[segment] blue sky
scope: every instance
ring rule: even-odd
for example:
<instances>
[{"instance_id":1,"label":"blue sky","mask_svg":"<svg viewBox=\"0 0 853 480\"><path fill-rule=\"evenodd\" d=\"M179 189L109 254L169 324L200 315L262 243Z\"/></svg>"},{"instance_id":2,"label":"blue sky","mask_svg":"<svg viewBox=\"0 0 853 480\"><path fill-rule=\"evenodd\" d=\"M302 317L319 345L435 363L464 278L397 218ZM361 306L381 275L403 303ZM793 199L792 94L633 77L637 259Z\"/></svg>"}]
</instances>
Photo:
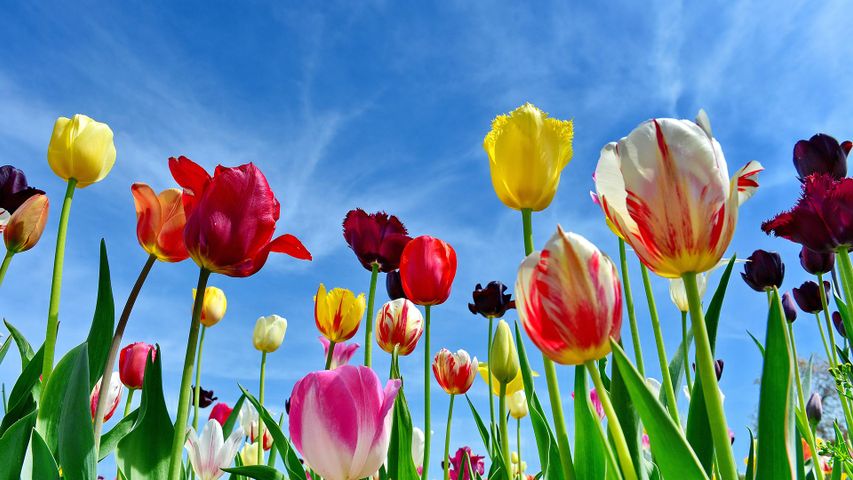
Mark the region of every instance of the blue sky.
<instances>
[{"instance_id":1,"label":"blue sky","mask_svg":"<svg viewBox=\"0 0 853 480\"><path fill-rule=\"evenodd\" d=\"M851 47L843 2L825 2L817 11L807 2L739 3L619 2L601 6L540 2L533 5L456 2L400 4L394 2L252 3L215 2L177 3L168 2L90 3L31 2L0 7L0 162L18 166L54 200L49 227L37 248L14 259L0 298L0 314L21 328L35 345L43 338L58 209L64 186L47 167L46 149L55 117L85 113L112 126L119 156L107 180L77 192L73 205L61 311L60 352L82 341L93 313L99 238L107 238L116 299L120 307L146 256L136 242L131 183L144 180L158 190L173 186L165 159L183 153L206 167L254 162L265 172L283 207L279 231L298 235L316 257L311 264L276 255L259 274L245 280L215 276L210 283L225 289L230 305L225 320L207 333L202 384L230 403L237 399L237 382L256 390L259 356L250 343L255 318L275 312L290 320L284 347L269 357L267 396L270 408L280 412L295 380L324 362L312 316L312 297L319 282L365 292L369 276L343 241L340 223L349 208L382 209L399 216L414 235L431 234L449 241L459 254L459 270L450 300L433 311L433 346L467 349L482 359L486 352L485 324L465 308L475 283L497 279L512 284L522 255L520 214L504 207L492 192L482 140L494 116L530 101L556 117L575 119L574 155L551 207L533 217L538 248L560 223L616 255L616 242L588 197L599 149L654 115L692 119L699 107L707 109L732 171L753 158L766 166L758 194L744 207L730 252L745 256L756 248L779 250L788 264L785 290L804 282L793 244L763 235L760 222L792 204L799 191L790 156L795 141L821 131L846 139L853 114ZM758 397L759 355L744 330L764 337L765 299L734 277L723 312L717 353L728 362L722 385L739 458L746 456L746 434ZM156 264L130 321L125 340L157 342L162 346L167 399L174 404L188 325L195 264ZM418 350L402 364L416 423L421 425L422 351ZM655 288L670 353L680 340L679 316L668 301L667 282L657 278ZM469 415L461 408L453 430L453 448L465 443L482 450ZM822 351L812 320L805 318L796 324L800 355ZM433 387L434 452L440 451L447 397ZM645 302L637 300L649 373L657 371ZM573 369L561 368L558 372L567 409ZM0 378L10 385L19 367L11 358L0 367ZM478 381L471 393L485 413L486 387ZM389 359L379 351L375 368L384 376ZM534 452L532 434L522 444L523 452Z\"/></svg>"}]
</instances>

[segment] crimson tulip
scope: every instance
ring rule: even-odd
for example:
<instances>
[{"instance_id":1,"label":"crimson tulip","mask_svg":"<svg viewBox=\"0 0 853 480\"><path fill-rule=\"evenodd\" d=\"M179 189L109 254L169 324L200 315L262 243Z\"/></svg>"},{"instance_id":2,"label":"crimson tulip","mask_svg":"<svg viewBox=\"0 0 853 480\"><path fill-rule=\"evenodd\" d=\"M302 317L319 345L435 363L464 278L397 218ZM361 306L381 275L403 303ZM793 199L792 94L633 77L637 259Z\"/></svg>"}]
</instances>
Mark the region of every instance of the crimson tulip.
<instances>
[{"instance_id":1,"label":"crimson tulip","mask_svg":"<svg viewBox=\"0 0 853 480\"><path fill-rule=\"evenodd\" d=\"M369 214L360 208L351 210L347 214L343 223L343 236L347 243L354 252L365 269L372 270L374 264L378 265L378 270L386 273L397 269L403 249L411 239L408 235L405 227L396 216L382 212L378 212Z\"/></svg>"},{"instance_id":2,"label":"crimson tulip","mask_svg":"<svg viewBox=\"0 0 853 480\"><path fill-rule=\"evenodd\" d=\"M209 415L209 419L215 420L223 426L230 416L234 408L229 407L227 403L223 402L217 402L212 408Z\"/></svg>"},{"instance_id":3,"label":"crimson tulip","mask_svg":"<svg viewBox=\"0 0 853 480\"><path fill-rule=\"evenodd\" d=\"M400 272L403 288L407 298L419 305L437 305L445 302L450 294L452 283L456 273L457 265L457 260L455 251L449 244L437 238L429 236L420 236L409 242L403 251L400 263Z\"/></svg>"},{"instance_id":4,"label":"crimson tulip","mask_svg":"<svg viewBox=\"0 0 853 480\"><path fill-rule=\"evenodd\" d=\"M121 382L130 389L142 389L146 363L150 351L152 362L156 356L156 346L142 342L136 342L126 346L121 350L119 358L119 371Z\"/></svg>"}]
</instances>

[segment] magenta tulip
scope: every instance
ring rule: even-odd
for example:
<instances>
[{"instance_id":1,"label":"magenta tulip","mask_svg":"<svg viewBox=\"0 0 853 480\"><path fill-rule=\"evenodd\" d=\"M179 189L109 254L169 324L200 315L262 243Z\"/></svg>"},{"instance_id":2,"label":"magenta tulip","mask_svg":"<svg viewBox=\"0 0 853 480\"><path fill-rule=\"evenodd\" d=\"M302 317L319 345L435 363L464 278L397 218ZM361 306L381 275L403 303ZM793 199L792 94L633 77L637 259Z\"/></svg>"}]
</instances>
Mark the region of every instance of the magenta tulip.
<instances>
[{"instance_id":1,"label":"magenta tulip","mask_svg":"<svg viewBox=\"0 0 853 480\"><path fill-rule=\"evenodd\" d=\"M136 342L126 346L121 350L119 358L119 372L122 383L130 389L142 389L146 362L150 352L153 361L156 356L156 346L142 342Z\"/></svg>"}]
</instances>

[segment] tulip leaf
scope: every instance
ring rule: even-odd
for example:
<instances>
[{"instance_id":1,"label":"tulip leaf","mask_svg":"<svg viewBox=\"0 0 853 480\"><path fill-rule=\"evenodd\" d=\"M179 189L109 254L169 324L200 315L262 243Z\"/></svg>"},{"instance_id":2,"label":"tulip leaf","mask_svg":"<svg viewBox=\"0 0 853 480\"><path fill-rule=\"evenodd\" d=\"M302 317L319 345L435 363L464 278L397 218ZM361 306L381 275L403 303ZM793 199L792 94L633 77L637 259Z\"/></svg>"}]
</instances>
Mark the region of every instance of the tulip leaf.
<instances>
[{"instance_id":1,"label":"tulip leaf","mask_svg":"<svg viewBox=\"0 0 853 480\"><path fill-rule=\"evenodd\" d=\"M11 336L6 338L6 339L3 343L2 347L0 347L0 363L1 365L11 345L12 340Z\"/></svg>"},{"instance_id":2,"label":"tulip leaf","mask_svg":"<svg viewBox=\"0 0 853 480\"><path fill-rule=\"evenodd\" d=\"M418 480L419 476L412 455L412 435L413 431L412 422L406 399L404 393L404 389L400 388L394 403L391 429L387 461L387 470L389 477L395 480Z\"/></svg>"},{"instance_id":3,"label":"tulip leaf","mask_svg":"<svg viewBox=\"0 0 853 480\"><path fill-rule=\"evenodd\" d=\"M639 426L639 419L626 387L623 377L618 368L612 367L612 376L610 392L611 401L624 434L632 460L634 465L642 465L644 458L641 440L641 432ZM639 474L643 479L647 473L645 469L639 469ZM618 472L612 472L614 475ZM608 474L612 473L608 470Z\"/></svg>"},{"instance_id":4,"label":"tulip leaf","mask_svg":"<svg viewBox=\"0 0 853 480\"><path fill-rule=\"evenodd\" d=\"M233 430L234 426L239 419L239 413L245 400L245 396L241 395L238 400L235 404L231 412L222 427L224 439L230 435Z\"/></svg>"},{"instance_id":5,"label":"tulip leaf","mask_svg":"<svg viewBox=\"0 0 853 480\"><path fill-rule=\"evenodd\" d=\"M57 437L57 447L59 463L62 467L63 479L72 480L90 480L97 477L94 437L90 406L89 369L87 347L85 343L74 349L66 356L71 366L67 371L69 376L65 396L62 407L58 412L59 418Z\"/></svg>"},{"instance_id":6,"label":"tulip leaf","mask_svg":"<svg viewBox=\"0 0 853 480\"><path fill-rule=\"evenodd\" d=\"M652 453L661 472L663 478L678 478L707 479L701 464L681 433L680 427L676 425L653 393L649 389L644 379L630 362L618 343L611 340L614 363L624 379L627 390L649 437Z\"/></svg>"},{"instance_id":7,"label":"tulip leaf","mask_svg":"<svg viewBox=\"0 0 853 480\"><path fill-rule=\"evenodd\" d=\"M17 345L20 355L22 364L22 369L25 369L34 355L33 349L30 344L19 330L6 320L3 321Z\"/></svg>"},{"instance_id":8,"label":"tulip leaf","mask_svg":"<svg viewBox=\"0 0 853 480\"><path fill-rule=\"evenodd\" d=\"M747 459L747 466L745 474L744 480L755 480L755 442L754 435L751 429L748 428L749 436L750 437L749 444L749 451Z\"/></svg>"},{"instance_id":9,"label":"tulip leaf","mask_svg":"<svg viewBox=\"0 0 853 480\"><path fill-rule=\"evenodd\" d=\"M105 242L102 238L100 244L100 259L98 289L94 316L87 339L89 355L90 389L95 385L102 374L112 341L114 331L115 307L110 277L110 272Z\"/></svg>"},{"instance_id":10,"label":"tulip leaf","mask_svg":"<svg viewBox=\"0 0 853 480\"><path fill-rule=\"evenodd\" d=\"M692 342L693 335L691 330L688 330L686 339L681 341L668 367L669 374L672 381L672 387L675 393L677 394L680 388L682 379L684 374L684 364L689 361L684 354L686 341L688 351ZM665 405L663 406L668 408L668 399L662 388L658 399Z\"/></svg>"},{"instance_id":11,"label":"tulip leaf","mask_svg":"<svg viewBox=\"0 0 853 480\"><path fill-rule=\"evenodd\" d=\"M763 345L752 333L747 330L747 333L751 338L756 346L759 350L762 356L762 359L765 355L765 349Z\"/></svg>"},{"instance_id":12,"label":"tulip leaf","mask_svg":"<svg viewBox=\"0 0 853 480\"><path fill-rule=\"evenodd\" d=\"M56 454L57 450L61 413L66 404L69 385L73 381L72 374L76 366L76 362L81 352L87 349L87 344L83 343L71 350L61 358L54 369L55 375L51 374L48 382L44 387L39 403L36 426L37 431L52 453Z\"/></svg>"},{"instance_id":13,"label":"tulip leaf","mask_svg":"<svg viewBox=\"0 0 853 480\"><path fill-rule=\"evenodd\" d=\"M575 467L577 478L594 480L605 478L607 468L604 464L612 454L608 455L605 445L599 417L591 411L587 386L585 368L583 365L575 367L574 398L575 437Z\"/></svg>"},{"instance_id":14,"label":"tulip leaf","mask_svg":"<svg viewBox=\"0 0 853 480\"><path fill-rule=\"evenodd\" d=\"M29 441L30 436L35 424L35 413L32 412L18 420L5 431L0 439L0 480L17 480L21 478L20 476Z\"/></svg>"},{"instance_id":15,"label":"tulip leaf","mask_svg":"<svg viewBox=\"0 0 853 480\"><path fill-rule=\"evenodd\" d=\"M758 427L760 434L758 438L756 478L792 479L794 475L795 425L792 401L793 395L793 376L794 360L791 351L786 322L778 292L773 292L767 323L767 330L765 343L766 355L763 365L759 400Z\"/></svg>"},{"instance_id":16,"label":"tulip leaf","mask_svg":"<svg viewBox=\"0 0 853 480\"><path fill-rule=\"evenodd\" d=\"M130 432L117 442L115 454L116 462L127 480L135 480L159 478L167 478L168 474L174 428L167 409L162 389L162 355L158 344L153 361L150 352L146 361L141 400L136 420Z\"/></svg>"},{"instance_id":17,"label":"tulip leaf","mask_svg":"<svg viewBox=\"0 0 853 480\"><path fill-rule=\"evenodd\" d=\"M35 410L36 406L36 402L40 389L40 376L42 368L43 356L43 348L41 348L32 358L18 378L10 394L8 401L8 408L0 426L0 436L16 422Z\"/></svg>"},{"instance_id":18,"label":"tulip leaf","mask_svg":"<svg viewBox=\"0 0 853 480\"><path fill-rule=\"evenodd\" d=\"M42 480L59 480L59 474L58 467L50 448L38 432L37 430L33 430L31 440L32 462L32 478Z\"/></svg>"},{"instance_id":19,"label":"tulip leaf","mask_svg":"<svg viewBox=\"0 0 853 480\"><path fill-rule=\"evenodd\" d=\"M101 461L114 451L119 441L125 437L131 430L139 414L139 408L132 411L118 422L110 431L105 433L101 438L99 449L99 461Z\"/></svg>"},{"instance_id":20,"label":"tulip leaf","mask_svg":"<svg viewBox=\"0 0 853 480\"><path fill-rule=\"evenodd\" d=\"M251 466L242 466L230 468L223 468L222 470L226 472L243 476L258 480L286 480L286 477L281 473L271 467L263 465L253 465Z\"/></svg>"},{"instance_id":21,"label":"tulip leaf","mask_svg":"<svg viewBox=\"0 0 853 480\"><path fill-rule=\"evenodd\" d=\"M486 427L484 422L474 406L467 394L466 393L465 397L473 416L486 451L491 453L490 444L490 435L488 430ZM488 393L491 395L491 392Z\"/></svg>"},{"instance_id":22,"label":"tulip leaf","mask_svg":"<svg viewBox=\"0 0 853 480\"><path fill-rule=\"evenodd\" d=\"M285 436L280 428L266 409L246 390L241 386L238 385L243 395L255 408L258 411L260 418L264 423L265 427L270 433L276 447L281 454L287 471L291 479L300 479L305 477L305 470L289 440Z\"/></svg>"}]
</instances>

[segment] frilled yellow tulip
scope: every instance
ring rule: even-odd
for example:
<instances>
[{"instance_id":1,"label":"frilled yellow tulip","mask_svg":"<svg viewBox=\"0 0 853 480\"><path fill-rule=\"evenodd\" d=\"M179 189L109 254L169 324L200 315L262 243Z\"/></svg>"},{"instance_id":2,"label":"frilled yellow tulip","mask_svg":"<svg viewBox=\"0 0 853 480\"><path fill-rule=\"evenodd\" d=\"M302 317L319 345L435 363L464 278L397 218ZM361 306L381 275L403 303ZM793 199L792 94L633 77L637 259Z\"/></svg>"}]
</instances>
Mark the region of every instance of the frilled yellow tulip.
<instances>
[{"instance_id":1,"label":"frilled yellow tulip","mask_svg":"<svg viewBox=\"0 0 853 480\"><path fill-rule=\"evenodd\" d=\"M551 203L559 184L561 172L572 157L573 124L571 120L560 120L552 118L529 102L506 115L499 115L492 121L492 130L486 135L483 145L489 157L492 182L496 194L505 205L516 210L529 209L540 212Z\"/></svg>"},{"instance_id":2,"label":"frilled yellow tulip","mask_svg":"<svg viewBox=\"0 0 853 480\"><path fill-rule=\"evenodd\" d=\"M47 152L48 162L55 174L66 180L75 179L79 189L104 179L113 167L116 157L116 151L113 141L113 132L107 124L101 123L81 114L76 114L72 118L60 117L56 121Z\"/></svg>"},{"instance_id":3,"label":"frilled yellow tulip","mask_svg":"<svg viewBox=\"0 0 853 480\"><path fill-rule=\"evenodd\" d=\"M320 333L330 341L337 343L343 342L353 337L357 331L364 314L366 306L364 293L355 296L353 292L347 289L335 288L327 292L324 285L320 284L315 299L315 322Z\"/></svg>"},{"instance_id":4,"label":"frilled yellow tulip","mask_svg":"<svg viewBox=\"0 0 853 480\"><path fill-rule=\"evenodd\" d=\"M211 327L219 322L225 315L227 307L227 300L223 291L217 287L209 286L205 290L200 321L205 327ZM193 289L193 299L195 299L197 289Z\"/></svg>"},{"instance_id":5,"label":"frilled yellow tulip","mask_svg":"<svg viewBox=\"0 0 853 480\"><path fill-rule=\"evenodd\" d=\"M506 395L510 396L519 391L523 391L524 387L522 374L520 368L518 373L507 385ZM489 380L488 375L488 367L485 362L481 362L478 367L478 370L481 377L487 384ZM492 377L492 390L494 395L499 396L500 394L500 384L494 374ZM538 373L532 370L532 377L539 377Z\"/></svg>"}]
</instances>

